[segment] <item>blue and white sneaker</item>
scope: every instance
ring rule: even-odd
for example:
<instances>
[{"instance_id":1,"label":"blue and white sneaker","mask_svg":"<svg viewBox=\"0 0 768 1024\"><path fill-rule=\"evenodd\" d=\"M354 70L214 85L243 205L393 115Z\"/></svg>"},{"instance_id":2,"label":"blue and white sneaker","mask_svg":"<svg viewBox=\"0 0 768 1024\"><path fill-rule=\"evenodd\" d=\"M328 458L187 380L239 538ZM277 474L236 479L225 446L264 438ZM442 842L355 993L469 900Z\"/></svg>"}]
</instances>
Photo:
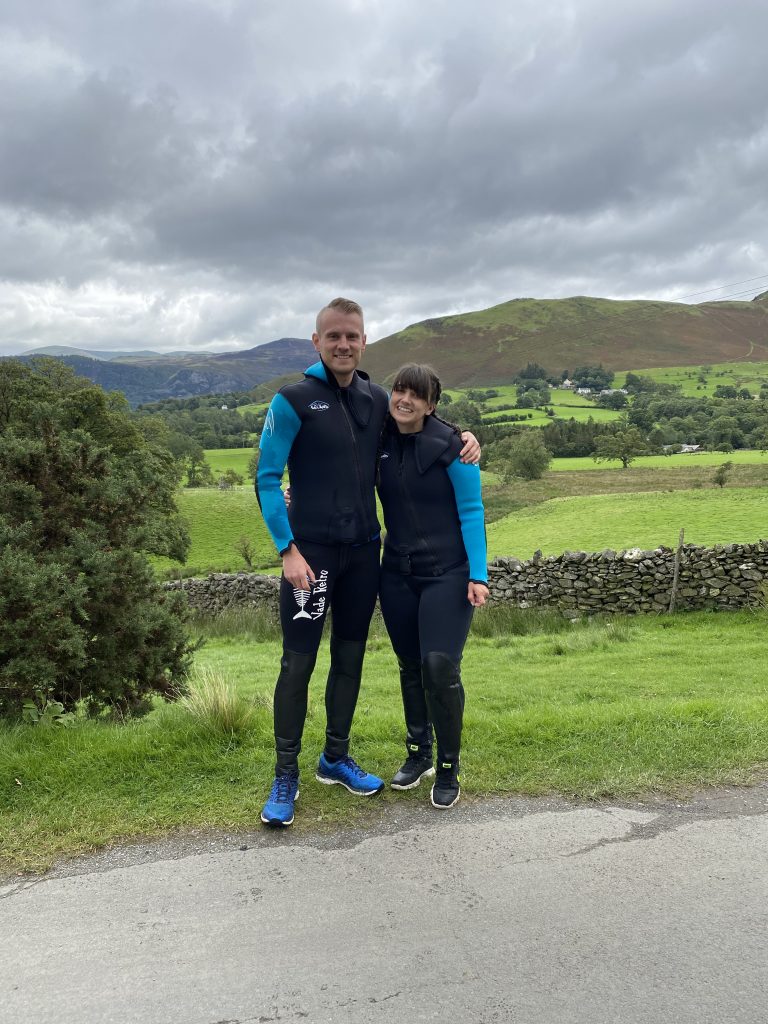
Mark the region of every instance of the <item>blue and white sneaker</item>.
<instances>
[{"instance_id":1,"label":"blue and white sneaker","mask_svg":"<svg viewBox=\"0 0 768 1024\"><path fill-rule=\"evenodd\" d=\"M271 826L290 826L294 820L294 803L299 795L299 775L288 774L286 775L277 775L274 780L269 797L261 813L261 822Z\"/></svg>"},{"instance_id":2,"label":"blue and white sneaker","mask_svg":"<svg viewBox=\"0 0 768 1024\"><path fill-rule=\"evenodd\" d=\"M316 774L316 778L319 782L329 785L338 784L342 785L350 792L356 795L367 796L379 793L384 787L384 781L378 777L366 772L350 757L346 756L334 763L329 763L323 753L320 757Z\"/></svg>"}]
</instances>

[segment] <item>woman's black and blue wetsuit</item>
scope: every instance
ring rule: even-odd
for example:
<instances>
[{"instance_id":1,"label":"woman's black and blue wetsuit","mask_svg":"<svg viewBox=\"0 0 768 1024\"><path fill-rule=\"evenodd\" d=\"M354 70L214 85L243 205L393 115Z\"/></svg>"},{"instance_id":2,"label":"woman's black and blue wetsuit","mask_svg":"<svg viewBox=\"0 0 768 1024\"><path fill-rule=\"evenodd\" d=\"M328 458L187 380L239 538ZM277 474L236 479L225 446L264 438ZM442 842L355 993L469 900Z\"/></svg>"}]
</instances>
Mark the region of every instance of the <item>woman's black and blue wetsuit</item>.
<instances>
[{"instance_id":1,"label":"woman's black and blue wetsuit","mask_svg":"<svg viewBox=\"0 0 768 1024\"><path fill-rule=\"evenodd\" d=\"M468 582L487 583L486 542L479 467L459 462L460 438L452 427L430 414L420 432L403 435L392 420L388 420L383 436L378 485L386 527L380 584L380 601L385 623L399 661L409 754L432 758L432 724L436 733L439 764L458 765L464 701L460 664L473 613L468 597Z\"/></svg>"}]
</instances>

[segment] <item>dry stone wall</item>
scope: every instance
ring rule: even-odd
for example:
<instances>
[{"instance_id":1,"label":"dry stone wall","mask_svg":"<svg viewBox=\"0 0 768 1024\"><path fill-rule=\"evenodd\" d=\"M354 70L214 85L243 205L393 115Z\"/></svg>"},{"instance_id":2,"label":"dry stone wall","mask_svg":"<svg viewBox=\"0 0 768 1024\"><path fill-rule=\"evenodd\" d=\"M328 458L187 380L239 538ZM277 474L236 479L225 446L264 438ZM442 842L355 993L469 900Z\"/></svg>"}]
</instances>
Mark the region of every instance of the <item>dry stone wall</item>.
<instances>
[{"instance_id":1,"label":"dry stone wall","mask_svg":"<svg viewBox=\"0 0 768 1024\"><path fill-rule=\"evenodd\" d=\"M275 577L250 573L226 574L215 573L203 578L191 578L169 582L164 585L166 589L183 590L187 595L190 606L199 612L215 614L229 608L244 606L266 605L277 611L278 605L279 579Z\"/></svg>"},{"instance_id":2,"label":"dry stone wall","mask_svg":"<svg viewBox=\"0 0 768 1024\"><path fill-rule=\"evenodd\" d=\"M568 552L556 556L542 557L538 552L529 562L511 558L498 558L489 565L491 597L521 606L552 606L572 614L663 612L669 610L674 584L676 550L664 547L649 551L631 549L618 552L607 550L598 553ZM710 548L684 544L679 550L679 568L675 596L676 610L735 609L757 605L764 597L764 589L768 576L768 540L751 544L729 544Z\"/></svg>"},{"instance_id":3,"label":"dry stone wall","mask_svg":"<svg viewBox=\"0 0 768 1024\"><path fill-rule=\"evenodd\" d=\"M649 551L637 549L591 553L567 551L560 555L543 557L538 551L528 562L509 557L498 558L489 564L489 580L492 601L512 603L520 607L555 607L568 616L600 613L658 613L668 611L674 585L676 550L664 547ZM754 543L721 545L710 548L686 544L679 549L678 577L675 592L676 610L733 610L757 605L765 600L768 583L768 540ZM227 608L265 604L278 608L278 579L270 576L240 573L234 574L212 574L204 579L188 579L164 584L169 589L184 589L193 608L215 614Z\"/></svg>"}]
</instances>

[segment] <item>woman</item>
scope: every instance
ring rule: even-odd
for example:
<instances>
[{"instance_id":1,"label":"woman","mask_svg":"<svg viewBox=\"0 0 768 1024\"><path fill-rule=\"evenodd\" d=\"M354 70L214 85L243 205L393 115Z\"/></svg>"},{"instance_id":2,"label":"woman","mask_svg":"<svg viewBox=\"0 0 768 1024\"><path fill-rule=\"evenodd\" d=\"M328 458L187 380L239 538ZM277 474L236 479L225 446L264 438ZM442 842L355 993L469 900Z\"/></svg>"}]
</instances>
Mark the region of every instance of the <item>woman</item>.
<instances>
[{"instance_id":1,"label":"woman","mask_svg":"<svg viewBox=\"0 0 768 1024\"><path fill-rule=\"evenodd\" d=\"M392 386L388 420L383 433L378 486L386 526L380 586L380 601L384 620L398 659L406 724L407 759L391 781L392 788L405 790L417 786L424 777L433 776L432 728L437 740L437 774L430 796L436 808L451 808L460 796L459 766L464 697L459 665L475 607L483 605L488 597L485 528L478 467L461 463L458 457L462 442L456 430L433 414L442 392L438 377L430 367L410 363L399 370Z\"/></svg>"}]
</instances>

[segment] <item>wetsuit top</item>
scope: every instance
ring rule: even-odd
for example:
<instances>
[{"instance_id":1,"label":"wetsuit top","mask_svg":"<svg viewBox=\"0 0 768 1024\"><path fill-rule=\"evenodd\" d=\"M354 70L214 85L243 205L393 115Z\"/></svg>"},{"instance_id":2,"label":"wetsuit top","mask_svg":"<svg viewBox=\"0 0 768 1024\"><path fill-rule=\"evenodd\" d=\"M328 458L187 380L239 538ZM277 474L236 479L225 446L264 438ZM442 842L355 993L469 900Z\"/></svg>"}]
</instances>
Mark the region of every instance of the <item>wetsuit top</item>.
<instances>
[{"instance_id":1,"label":"wetsuit top","mask_svg":"<svg viewBox=\"0 0 768 1024\"><path fill-rule=\"evenodd\" d=\"M376 538L380 532L375 503L375 475L380 436L388 404L386 390L371 382L366 374L357 370L349 386L342 388L321 360L306 369L303 380L280 389L270 404L260 442L260 459L255 483L262 514L278 551L283 555L293 540L329 544L361 544ZM291 485L290 512L286 511L280 484L287 463Z\"/></svg>"},{"instance_id":2,"label":"wetsuit top","mask_svg":"<svg viewBox=\"0 0 768 1024\"><path fill-rule=\"evenodd\" d=\"M486 541L479 466L462 464L458 459L463 442L452 428L431 416L426 416L422 431L412 434L401 434L391 419L387 421L380 463L378 488L385 520L384 566L398 571L426 576L438 576L469 559L470 581L487 583Z\"/></svg>"}]
</instances>

